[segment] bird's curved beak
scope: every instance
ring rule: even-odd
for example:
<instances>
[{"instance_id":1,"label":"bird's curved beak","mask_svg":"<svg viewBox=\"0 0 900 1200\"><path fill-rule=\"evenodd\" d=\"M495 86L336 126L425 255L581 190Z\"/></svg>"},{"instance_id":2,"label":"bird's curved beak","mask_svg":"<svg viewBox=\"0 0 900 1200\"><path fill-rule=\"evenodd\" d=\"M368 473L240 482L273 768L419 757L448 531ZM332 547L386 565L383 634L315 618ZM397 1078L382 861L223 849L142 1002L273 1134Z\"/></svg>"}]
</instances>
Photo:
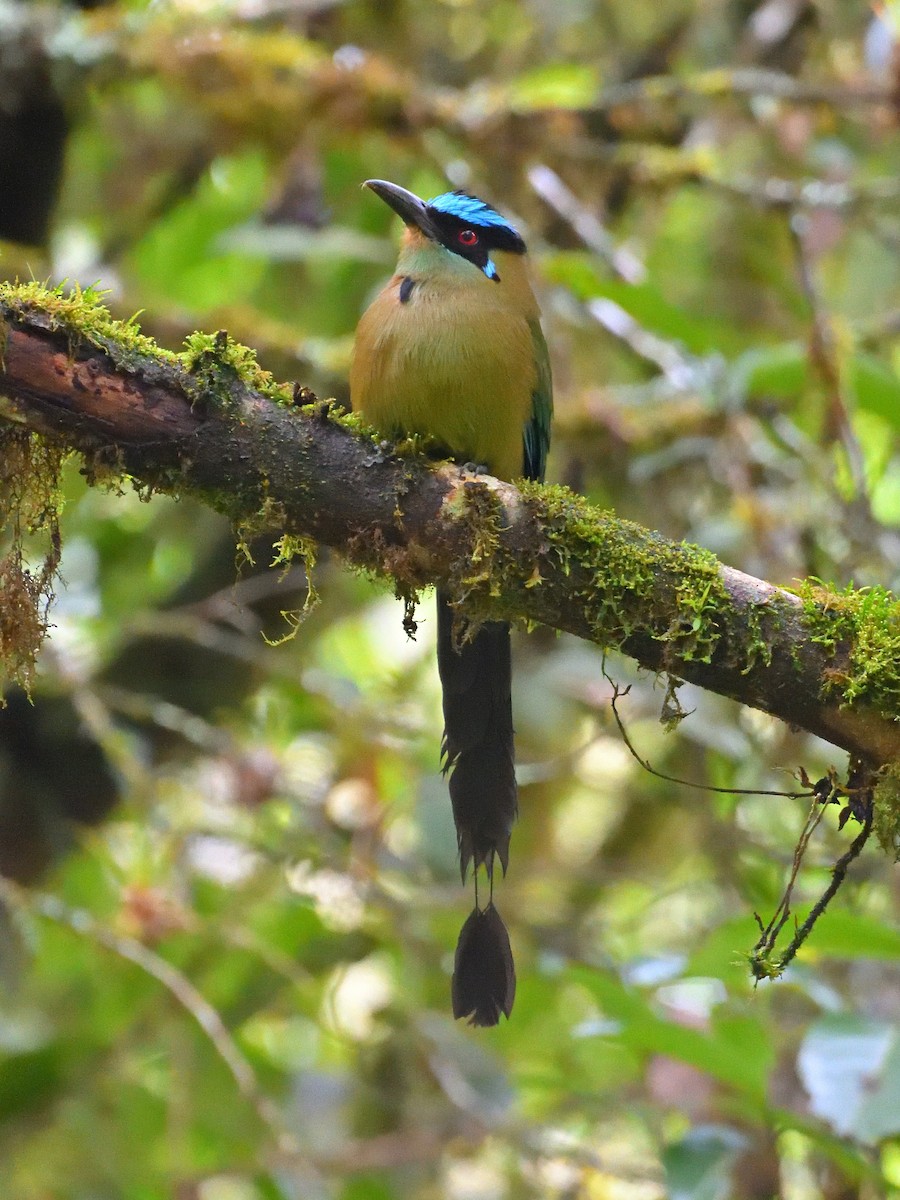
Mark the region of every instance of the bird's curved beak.
<instances>
[{"instance_id":1,"label":"bird's curved beak","mask_svg":"<svg viewBox=\"0 0 900 1200\"><path fill-rule=\"evenodd\" d=\"M400 216L406 225L417 228L428 237L434 240L438 240L438 232L424 202L413 193L391 182L375 179L365 180L364 186L369 188Z\"/></svg>"}]
</instances>

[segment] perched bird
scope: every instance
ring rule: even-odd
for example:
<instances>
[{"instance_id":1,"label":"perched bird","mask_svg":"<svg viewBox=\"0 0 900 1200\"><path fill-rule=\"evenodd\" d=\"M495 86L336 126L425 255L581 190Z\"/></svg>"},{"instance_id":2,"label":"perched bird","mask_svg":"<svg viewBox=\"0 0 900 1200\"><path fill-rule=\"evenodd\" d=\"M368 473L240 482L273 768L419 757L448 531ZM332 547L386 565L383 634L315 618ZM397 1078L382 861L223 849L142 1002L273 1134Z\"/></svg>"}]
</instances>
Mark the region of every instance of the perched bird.
<instances>
[{"instance_id":1,"label":"perched bird","mask_svg":"<svg viewBox=\"0 0 900 1200\"><path fill-rule=\"evenodd\" d=\"M389 439L413 434L428 435L458 461L477 464L502 479L543 479L550 437L552 387L548 353L527 271L525 243L514 227L488 204L463 192L446 192L427 202L393 183L371 179L365 184L400 216L406 225L395 273L364 314L357 328L350 379L351 405ZM508 624L488 621L472 631L455 615L450 596L439 590L437 633L445 728L442 749L454 815L463 883L471 862L476 875L476 907L463 927L457 948L452 993L454 1017L467 1016L474 1025L496 1025L502 1012L509 1016L515 994L515 976L507 931L492 901L494 856L506 872L511 828L517 812L511 697L510 637ZM491 882L491 900L483 910L478 906L477 871L483 865Z\"/></svg>"}]
</instances>

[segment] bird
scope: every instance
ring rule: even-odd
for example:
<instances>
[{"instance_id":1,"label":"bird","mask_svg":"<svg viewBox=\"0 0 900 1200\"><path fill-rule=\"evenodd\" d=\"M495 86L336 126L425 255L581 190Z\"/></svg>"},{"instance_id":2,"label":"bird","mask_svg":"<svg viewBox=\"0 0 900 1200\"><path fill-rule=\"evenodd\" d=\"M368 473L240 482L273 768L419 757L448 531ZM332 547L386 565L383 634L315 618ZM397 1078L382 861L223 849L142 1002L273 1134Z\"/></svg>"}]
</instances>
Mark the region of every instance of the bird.
<instances>
[{"instance_id":1,"label":"bird","mask_svg":"<svg viewBox=\"0 0 900 1200\"><path fill-rule=\"evenodd\" d=\"M386 440L421 434L453 459L503 479L544 480L553 409L551 367L538 306L529 277L525 242L514 225L489 204L465 191L448 191L426 201L397 184L373 178L364 184L403 220L405 227L395 272L361 317L356 331L350 375L350 405ZM437 652L444 721L441 762L448 779L463 884L471 865L475 879L475 907L463 927L457 944L451 992L453 1015L477 1026L493 1026L513 1011L516 977L507 929L492 900L495 858L506 875L512 826L518 810L511 695L510 625L495 620L472 626L457 614L450 593L437 589ZM479 907L478 870L483 866L490 884L490 903Z\"/></svg>"}]
</instances>

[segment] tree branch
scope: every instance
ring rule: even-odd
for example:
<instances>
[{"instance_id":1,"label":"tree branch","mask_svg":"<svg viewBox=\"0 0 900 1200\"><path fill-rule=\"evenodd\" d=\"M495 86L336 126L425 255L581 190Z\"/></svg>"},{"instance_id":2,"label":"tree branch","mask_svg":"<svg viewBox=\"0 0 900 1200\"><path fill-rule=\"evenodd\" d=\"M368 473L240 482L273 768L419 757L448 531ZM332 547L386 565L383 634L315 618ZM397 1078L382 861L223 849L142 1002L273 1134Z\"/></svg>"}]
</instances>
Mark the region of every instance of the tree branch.
<instances>
[{"instance_id":1,"label":"tree branch","mask_svg":"<svg viewBox=\"0 0 900 1200\"><path fill-rule=\"evenodd\" d=\"M667 672L770 713L820 736L877 766L900 755L899 607L888 593L852 592L837 594L808 586L798 596L720 564L710 553L663 537L593 507L564 489L470 477L450 465L434 466L407 444L397 453L326 404L302 404L256 365L252 354L223 335L193 335L180 357L159 349L132 326L116 322L90 295L61 296L31 285L0 285L0 424L31 430L84 456L88 478L129 476L150 489L197 497L245 528L276 530L336 548L352 563L392 576L403 594L433 582L453 588L470 615L540 622L626 653L647 669Z\"/></svg>"}]
</instances>

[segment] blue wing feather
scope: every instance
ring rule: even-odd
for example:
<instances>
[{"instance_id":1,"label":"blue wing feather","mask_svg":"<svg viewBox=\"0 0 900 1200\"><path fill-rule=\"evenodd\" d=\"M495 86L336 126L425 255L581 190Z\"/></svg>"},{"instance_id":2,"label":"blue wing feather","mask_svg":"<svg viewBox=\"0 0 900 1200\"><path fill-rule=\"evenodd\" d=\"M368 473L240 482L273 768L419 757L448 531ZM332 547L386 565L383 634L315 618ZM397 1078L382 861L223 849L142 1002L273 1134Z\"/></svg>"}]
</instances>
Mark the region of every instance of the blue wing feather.
<instances>
[{"instance_id":1,"label":"blue wing feather","mask_svg":"<svg viewBox=\"0 0 900 1200\"><path fill-rule=\"evenodd\" d=\"M543 481L550 442L553 411L552 380L549 354L544 336L538 320L530 322L537 369L537 380L532 396L532 415L524 429L524 453L523 474L528 479Z\"/></svg>"}]
</instances>

